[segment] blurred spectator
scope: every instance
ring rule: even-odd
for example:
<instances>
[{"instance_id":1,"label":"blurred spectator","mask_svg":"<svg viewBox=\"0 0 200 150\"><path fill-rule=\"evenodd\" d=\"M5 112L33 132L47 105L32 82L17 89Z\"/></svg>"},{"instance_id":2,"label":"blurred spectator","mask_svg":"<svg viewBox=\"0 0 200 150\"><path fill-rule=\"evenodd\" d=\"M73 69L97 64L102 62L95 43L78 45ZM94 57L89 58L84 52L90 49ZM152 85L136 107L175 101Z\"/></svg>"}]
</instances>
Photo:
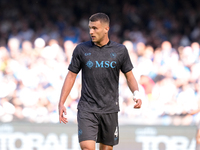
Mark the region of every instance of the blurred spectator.
<instances>
[{"instance_id":1,"label":"blurred spectator","mask_svg":"<svg viewBox=\"0 0 200 150\"><path fill-rule=\"evenodd\" d=\"M152 61L153 55L153 51L154 51L153 47L148 45L149 46L146 46L144 50L142 55L138 58L138 61L137 66L139 70L138 70L141 75L149 75L151 71L153 66L151 65L153 65Z\"/></svg>"},{"instance_id":2,"label":"blurred spectator","mask_svg":"<svg viewBox=\"0 0 200 150\"><path fill-rule=\"evenodd\" d=\"M196 61L196 56L198 55L195 55L195 54L190 46L187 46L183 48L182 52L181 59L186 67L190 68L192 64Z\"/></svg>"},{"instance_id":3,"label":"blurred spectator","mask_svg":"<svg viewBox=\"0 0 200 150\"><path fill-rule=\"evenodd\" d=\"M68 66L70 63L73 51L75 47L75 45L72 41L68 40L64 42L64 50L66 57Z\"/></svg>"},{"instance_id":4,"label":"blurred spectator","mask_svg":"<svg viewBox=\"0 0 200 150\"><path fill-rule=\"evenodd\" d=\"M8 40L8 46L11 58L13 58L17 60L18 58L19 60L20 52L20 41L16 38L12 38Z\"/></svg>"},{"instance_id":5,"label":"blurred spectator","mask_svg":"<svg viewBox=\"0 0 200 150\"><path fill-rule=\"evenodd\" d=\"M139 57L143 55L145 48L146 47L144 43L140 42L138 44L137 42L136 48L137 54Z\"/></svg>"},{"instance_id":6,"label":"blurred spectator","mask_svg":"<svg viewBox=\"0 0 200 150\"><path fill-rule=\"evenodd\" d=\"M138 63L137 62L138 57L134 49L133 43L131 41L127 40L125 41L121 44L125 45L128 51L131 61L132 62L134 66Z\"/></svg>"},{"instance_id":7,"label":"blurred spectator","mask_svg":"<svg viewBox=\"0 0 200 150\"><path fill-rule=\"evenodd\" d=\"M196 60L194 61L199 61L200 51L200 46L198 42L193 42L191 45L192 50L194 55L195 55Z\"/></svg>"},{"instance_id":8,"label":"blurred spectator","mask_svg":"<svg viewBox=\"0 0 200 150\"><path fill-rule=\"evenodd\" d=\"M148 76L144 75L141 75L139 82L144 88L145 92L145 93L148 97L149 100L151 100L153 87L155 86L155 84L153 80Z\"/></svg>"}]
</instances>

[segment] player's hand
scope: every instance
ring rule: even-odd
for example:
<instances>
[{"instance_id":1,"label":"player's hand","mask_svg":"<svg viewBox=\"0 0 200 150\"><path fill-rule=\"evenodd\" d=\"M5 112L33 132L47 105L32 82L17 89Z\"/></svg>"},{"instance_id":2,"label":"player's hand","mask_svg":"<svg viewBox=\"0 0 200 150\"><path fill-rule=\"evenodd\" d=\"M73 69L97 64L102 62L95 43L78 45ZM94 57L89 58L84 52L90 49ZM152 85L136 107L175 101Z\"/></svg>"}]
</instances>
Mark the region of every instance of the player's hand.
<instances>
[{"instance_id":1,"label":"player's hand","mask_svg":"<svg viewBox=\"0 0 200 150\"><path fill-rule=\"evenodd\" d=\"M142 102L142 101L143 100L139 99L134 98L134 100L136 103L134 106L134 108L138 108L136 109L141 108Z\"/></svg>"},{"instance_id":2,"label":"player's hand","mask_svg":"<svg viewBox=\"0 0 200 150\"><path fill-rule=\"evenodd\" d=\"M67 118L65 117L67 114L66 109L64 105L59 105L59 122L61 123L62 122L66 124L67 122L68 124ZM64 117L64 115L65 115L65 116Z\"/></svg>"}]
</instances>

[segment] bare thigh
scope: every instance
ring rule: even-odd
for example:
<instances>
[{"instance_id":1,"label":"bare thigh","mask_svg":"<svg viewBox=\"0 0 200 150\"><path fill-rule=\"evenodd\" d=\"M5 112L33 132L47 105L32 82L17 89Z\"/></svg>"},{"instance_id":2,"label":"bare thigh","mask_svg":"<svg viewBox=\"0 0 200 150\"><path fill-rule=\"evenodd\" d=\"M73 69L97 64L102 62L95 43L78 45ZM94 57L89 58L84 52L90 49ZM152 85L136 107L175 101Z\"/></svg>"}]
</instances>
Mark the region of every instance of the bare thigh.
<instances>
[{"instance_id":1,"label":"bare thigh","mask_svg":"<svg viewBox=\"0 0 200 150\"><path fill-rule=\"evenodd\" d=\"M80 142L80 146L82 150L95 150L95 146L96 142L92 140L88 140Z\"/></svg>"}]
</instances>

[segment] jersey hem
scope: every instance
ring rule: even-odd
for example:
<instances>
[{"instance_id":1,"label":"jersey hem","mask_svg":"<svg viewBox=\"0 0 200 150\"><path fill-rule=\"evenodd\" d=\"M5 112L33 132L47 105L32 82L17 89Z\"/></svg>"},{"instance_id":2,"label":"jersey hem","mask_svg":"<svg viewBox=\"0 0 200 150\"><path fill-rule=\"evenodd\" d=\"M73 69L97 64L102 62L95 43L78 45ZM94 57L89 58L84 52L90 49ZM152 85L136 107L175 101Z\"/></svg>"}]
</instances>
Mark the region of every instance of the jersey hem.
<instances>
[{"instance_id":1,"label":"jersey hem","mask_svg":"<svg viewBox=\"0 0 200 150\"><path fill-rule=\"evenodd\" d=\"M121 110L107 112L103 111L97 111L87 110L79 108L77 108L78 110L92 113L101 114L108 114L113 113L117 113Z\"/></svg>"}]
</instances>

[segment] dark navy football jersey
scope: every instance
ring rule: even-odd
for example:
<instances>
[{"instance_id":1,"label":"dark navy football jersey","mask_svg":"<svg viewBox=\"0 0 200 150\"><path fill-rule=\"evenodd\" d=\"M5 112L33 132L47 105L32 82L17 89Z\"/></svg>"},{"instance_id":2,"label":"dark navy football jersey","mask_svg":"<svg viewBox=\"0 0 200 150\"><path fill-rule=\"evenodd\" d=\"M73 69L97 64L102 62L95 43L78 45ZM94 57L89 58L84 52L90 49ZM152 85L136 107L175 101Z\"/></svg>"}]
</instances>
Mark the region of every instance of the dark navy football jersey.
<instances>
[{"instance_id":1,"label":"dark navy football jersey","mask_svg":"<svg viewBox=\"0 0 200 150\"><path fill-rule=\"evenodd\" d=\"M81 97L78 104L78 109L79 109L91 112L100 113L111 113L119 111L119 104L118 100L119 96L119 77L120 69L124 73L131 71L133 68L128 52L125 46L121 44L111 41L106 45L102 47L97 47L93 42L90 41L78 44L73 53L72 59L68 69L73 72L78 74L81 69L82 71L82 84Z\"/></svg>"}]
</instances>

